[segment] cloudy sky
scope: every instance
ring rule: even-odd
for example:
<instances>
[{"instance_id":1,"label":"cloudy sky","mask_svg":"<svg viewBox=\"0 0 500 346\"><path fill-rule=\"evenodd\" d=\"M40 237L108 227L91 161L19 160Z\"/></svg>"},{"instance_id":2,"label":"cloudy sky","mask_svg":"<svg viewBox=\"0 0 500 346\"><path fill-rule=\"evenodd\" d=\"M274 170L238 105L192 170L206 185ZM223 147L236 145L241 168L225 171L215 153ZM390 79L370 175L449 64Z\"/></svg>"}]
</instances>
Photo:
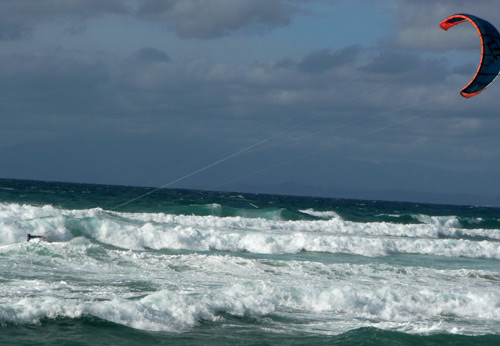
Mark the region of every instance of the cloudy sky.
<instances>
[{"instance_id":1,"label":"cloudy sky","mask_svg":"<svg viewBox=\"0 0 500 346\"><path fill-rule=\"evenodd\" d=\"M0 178L6 178L204 189L473 204L500 205L500 115L498 109L500 82L474 98L464 99L458 93L474 75L480 58L480 42L474 27L467 22L444 32L438 24L452 13L472 13L500 27L500 6L497 0L167 0L1 0L0 7Z\"/></svg>"}]
</instances>

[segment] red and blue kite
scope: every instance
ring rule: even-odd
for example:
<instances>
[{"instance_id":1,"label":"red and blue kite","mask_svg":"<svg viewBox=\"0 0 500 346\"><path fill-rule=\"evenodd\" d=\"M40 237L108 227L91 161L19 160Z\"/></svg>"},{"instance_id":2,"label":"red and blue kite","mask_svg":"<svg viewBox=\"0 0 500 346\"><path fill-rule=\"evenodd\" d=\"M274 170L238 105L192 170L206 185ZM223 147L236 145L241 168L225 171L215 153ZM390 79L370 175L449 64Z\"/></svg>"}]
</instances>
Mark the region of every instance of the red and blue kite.
<instances>
[{"instance_id":1,"label":"red and blue kite","mask_svg":"<svg viewBox=\"0 0 500 346\"><path fill-rule=\"evenodd\" d=\"M466 87L462 89L460 93L464 97L468 98L478 94L490 85L497 77L500 70L500 35L498 31L492 24L485 20L475 16L467 14L456 14L449 17L440 23L440 27L445 30L463 22L468 21L472 23L477 30L481 39L482 51L481 60L476 74Z\"/></svg>"}]
</instances>

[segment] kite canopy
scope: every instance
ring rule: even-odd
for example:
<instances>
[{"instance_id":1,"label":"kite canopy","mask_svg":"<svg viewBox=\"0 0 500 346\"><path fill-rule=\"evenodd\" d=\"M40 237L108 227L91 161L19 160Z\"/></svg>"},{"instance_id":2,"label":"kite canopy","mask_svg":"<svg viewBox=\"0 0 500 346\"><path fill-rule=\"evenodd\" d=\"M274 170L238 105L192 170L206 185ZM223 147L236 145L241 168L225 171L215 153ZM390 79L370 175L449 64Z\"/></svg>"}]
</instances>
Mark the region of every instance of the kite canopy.
<instances>
[{"instance_id":1,"label":"kite canopy","mask_svg":"<svg viewBox=\"0 0 500 346\"><path fill-rule=\"evenodd\" d=\"M481 60L476 74L469 84L463 88L460 94L467 98L474 96L481 92L493 82L497 77L500 70L500 34L494 26L485 20L475 16L467 14L454 14L440 23L440 27L445 30L463 22L468 21L472 23L477 30L481 39L482 51Z\"/></svg>"}]
</instances>

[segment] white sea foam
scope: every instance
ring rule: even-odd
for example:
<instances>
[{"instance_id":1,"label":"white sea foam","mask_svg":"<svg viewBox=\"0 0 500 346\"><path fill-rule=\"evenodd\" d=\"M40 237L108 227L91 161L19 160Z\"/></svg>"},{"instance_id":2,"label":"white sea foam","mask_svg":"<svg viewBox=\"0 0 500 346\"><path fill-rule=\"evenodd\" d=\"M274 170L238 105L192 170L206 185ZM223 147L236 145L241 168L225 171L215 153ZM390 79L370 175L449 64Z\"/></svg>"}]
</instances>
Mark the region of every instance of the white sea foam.
<instances>
[{"instance_id":1,"label":"white sea foam","mask_svg":"<svg viewBox=\"0 0 500 346\"><path fill-rule=\"evenodd\" d=\"M321 218L330 219L341 219L341 218L336 212L332 211L317 211L313 209L307 209L303 210L300 210L300 212L317 217Z\"/></svg>"},{"instance_id":2,"label":"white sea foam","mask_svg":"<svg viewBox=\"0 0 500 346\"><path fill-rule=\"evenodd\" d=\"M456 257L479 257L500 259L500 243L484 241L480 242L461 239L437 239L438 230L415 225L410 227L373 224L365 224L360 227L354 224L348 225L333 224L331 228L321 229L302 221L297 224L288 221L285 225L270 224L268 228L253 223L253 227L237 222L222 219L212 220L202 218L193 224L189 216L185 223L178 223L166 228L164 224L145 223L141 226L119 224L103 219L97 229L92 229L92 237L102 242L125 248L136 249L144 248L207 251L211 250L270 254L293 253L308 251L356 254L366 256L380 256L399 253L409 253ZM404 231L413 230L412 237L404 236Z\"/></svg>"},{"instance_id":3,"label":"white sea foam","mask_svg":"<svg viewBox=\"0 0 500 346\"><path fill-rule=\"evenodd\" d=\"M52 241L66 241L81 236L126 249L173 249L177 250L245 252L267 254L297 253L306 251L354 254L373 257L395 254L420 254L453 257L467 257L500 259L500 243L496 241L473 241L469 237L482 237L492 239L500 239L500 230L466 229L458 228L454 218L439 218L431 217L426 224L398 224L383 222L362 223L347 221L337 217L326 220L305 221L284 221L254 218L181 215L157 213L110 213L100 209L80 210L68 210L58 209L50 206L40 207L12 204L0 204L0 244L9 244L25 241L26 233L39 234L48 233L47 238Z\"/></svg>"},{"instance_id":4,"label":"white sea foam","mask_svg":"<svg viewBox=\"0 0 500 346\"><path fill-rule=\"evenodd\" d=\"M461 227L460 223L457 217L455 216L433 216L418 214L420 215L415 215L416 219L424 223L438 226L448 228L457 228Z\"/></svg>"},{"instance_id":5,"label":"white sea foam","mask_svg":"<svg viewBox=\"0 0 500 346\"><path fill-rule=\"evenodd\" d=\"M249 259L233 256L192 254L179 255L107 249L80 238L64 243L13 244L0 247L0 258L8 258L15 268L1 259L2 273L9 273L9 279L1 282L0 311L0 323L38 324L44 318L94 316L138 329L164 331L182 331L193 327L204 321L225 324L224 314L260 319L278 317L276 324L279 329L281 318L294 320L298 315L315 322L298 324L291 327L310 332L340 333L356 328L370 325L411 332L428 332L435 329L449 330L466 321L468 334L479 330L494 333L500 321L500 274L496 271L466 269L450 270L377 264L326 263L272 259ZM282 328L290 328L290 324L284 324ZM31 275L38 278L27 280Z\"/></svg>"},{"instance_id":6,"label":"white sea foam","mask_svg":"<svg viewBox=\"0 0 500 346\"><path fill-rule=\"evenodd\" d=\"M0 328L14 324L52 324L48 319L92 316L140 330L198 333L199 324L220 330L239 326L285 332L289 335L337 334L367 326L412 333L498 334L500 322L500 268L500 230L466 229L455 216L417 216L422 223L408 224L385 222L355 222L344 219L333 213L304 208L315 220L286 221L281 218L282 211L278 208L242 210L214 204L199 205L176 210L196 210L209 216L111 212L100 209L70 210L55 207L0 203ZM26 233L46 234L51 242L35 241L26 242ZM474 218L466 221L469 228ZM219 215L240 215L225 218Z\"/></svg>"}]
</instances>

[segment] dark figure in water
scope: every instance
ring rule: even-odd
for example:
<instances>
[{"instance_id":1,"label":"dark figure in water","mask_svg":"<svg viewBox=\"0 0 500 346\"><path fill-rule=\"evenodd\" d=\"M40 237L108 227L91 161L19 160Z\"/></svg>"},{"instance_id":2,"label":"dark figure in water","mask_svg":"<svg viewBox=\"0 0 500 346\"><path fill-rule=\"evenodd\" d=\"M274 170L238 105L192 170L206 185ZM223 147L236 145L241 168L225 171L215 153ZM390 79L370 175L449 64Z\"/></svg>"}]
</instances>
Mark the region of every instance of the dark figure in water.
<instances>
[{"instance_id":1,"label":"dark figure in water","mask_svg":"<svg viewBox=\"0 0 500 346\"><path fill-rule=\"evenodd\" d=\"M31 239L38 238L40 238L45 241L46 241L45 236L46 235L39 236L41 235L35 235L27 234L27 239L28 243Z\"/></svg>"}]
</instances>

